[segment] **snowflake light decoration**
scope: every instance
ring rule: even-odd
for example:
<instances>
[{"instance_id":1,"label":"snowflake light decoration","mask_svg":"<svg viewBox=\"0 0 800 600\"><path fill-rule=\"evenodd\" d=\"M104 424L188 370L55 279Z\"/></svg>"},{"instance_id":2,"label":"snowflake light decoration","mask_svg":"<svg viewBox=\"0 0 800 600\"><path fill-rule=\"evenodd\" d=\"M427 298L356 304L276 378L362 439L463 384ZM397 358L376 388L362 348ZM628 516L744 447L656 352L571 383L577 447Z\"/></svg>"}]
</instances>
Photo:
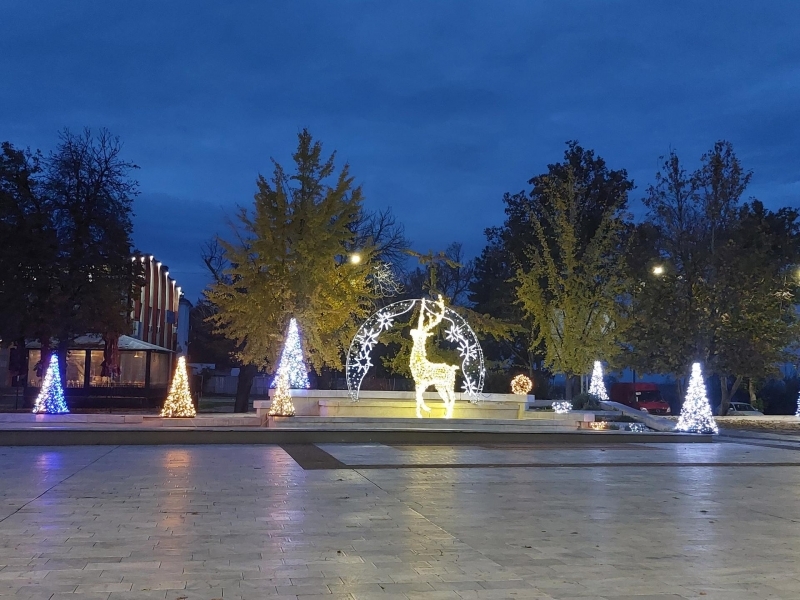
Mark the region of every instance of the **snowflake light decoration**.
<instances>
[{"instance_id":1,"label":"snowflake light decoration","mask_svg":"<svg viewBox=\"0 0 800 600\"><path fill-rule=\"evenodd\" d=\"M347 356L346 367L346 375L349 393L352 400L357 402L361 384L372 364L370 358L373 349L382 333L398 326L397 319L407 314L422 303L421 299L397 301L377 311L364 322L352 340ZM473 403L477 402L482 391L485 375L483 353L475 333L464 319L449 307L445 307L443 320L448 322L445 332L445 339L455 345L461 360L459 374L463 380L462 388Z\"/></svg>"}]
</instances>

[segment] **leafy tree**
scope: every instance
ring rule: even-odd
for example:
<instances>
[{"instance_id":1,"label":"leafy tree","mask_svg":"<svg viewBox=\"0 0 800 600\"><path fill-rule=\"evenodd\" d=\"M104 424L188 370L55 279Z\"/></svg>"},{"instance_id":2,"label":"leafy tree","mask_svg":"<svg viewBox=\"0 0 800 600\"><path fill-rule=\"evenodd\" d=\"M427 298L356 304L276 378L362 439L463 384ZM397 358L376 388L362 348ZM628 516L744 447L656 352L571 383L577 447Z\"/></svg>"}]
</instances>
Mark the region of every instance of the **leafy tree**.
<instances>
[{"instance_id":1,"label":"leafy tree","mask_svg":"<svg viewBox=\"0 0 800 600\"><path fill-rule=\"evenodd\" d=\"M541 197L547 200L531 212L531 223L536 239L528 248L530 269L520 267L517 273L519 303L534 325L537 336L533 343L543 343L545 350L545 364L553 370L570 376L586 373L598 357L610 359L619 353L625 326L624 313L620 304L626 282L622 250L626 225L618 214L618 207L624 205L625 197L621 196L616 204L611 204L595 223L593 234L587 238L587 215L592 214L582 206L587 196L574 177L571 167L559 173L540 177L538 183ZM571 397L570 386L567 386L567 398Z\"/></svg>"},{"instance_id":2,"label":"leafy tree","mask_svg":"<svg viewBox=\"0 0 800 600\"><path fill-rule=\"evenodd\" d=\"M137 267L131 261L132 201L137 192L137 183L130 179L130 172L137 167L121 158L121 142L103 129L96 136L88 129L79 135L66 131L61 134L59 146L47 158L15 149L9 144L3 144L0 162L0 230L10 242L0 249L1 311L4 315L1 335L10 339L29 337L40 339L45 356L53 337L57 338L62 372L67 348L74 337L89 332L118 334L126 330L133 287L138 278Z\"/></svg>"},{"instance_id":3,"label":"leafy tree","mask_svg":"<svg viewBox=\"0 0 800 600\"><path fill-rule=\"evenodd\" d=\"M290 318L295 316L300 327L305 353L316 371L324 367L341 368L343 352L348 346L356 327L371 310L373 297L368 281L372 247L359 248L362 262L354 264L346 259L354 243L354 228L360 218L362 198L361 188L354 186L347 164L336 174L333 155L323 160L321 143L315 141L305 129L298 136L298 149L293 155L294 172L288 175L275 160L272 179L258 178L253 208L240 208L233 224L233 240L218 239L226 262L205 295L218 309L210 318L220 333L235 341L237 357L247 367L249 374L240 375L240 384L259 367L274 368ZM235 411L247 410L248 383L237 395Z\"/></svg>"},{"instance_id":4,"label":"leafy tree","mask_svg":"<svg viewBox=\"0 0 800 600\"><path fill-rule=\"evenodd\" d=\"M590 244L608 212L618 217L625 211L628 193L634 187L624 170L610 170L604 160L574 140L567 144L562 162L548 165L548 171L529 180L530 191L504 195L506 219L502 226L485 230L488 244L476 262L474 281L470 289L470 298L477 312L490 314L516 326L516 331L506 340L487 344L486 353L497 364L527 370L537 381L537 389L541 389L549 376L544 367L545 350L536 323L521 305L511 301L517 297L519 282L516 275L519 270L529 273L532 269L531 250L549 248L550 254L557 258L559 254L558 241L550 230L543 240L535 231L534 221L550 228L544 213L553 209L549 191L554 181L566 182L572 179L576 190L580 190L580 198L575 213L575 250L579 257Z\"/></svg>"},{"instance_id":5,"label":"leafy tree","mask_svg":"<svg viewBox=\"0 0 800 600\"><path fill-rule=\"evenodd\" d=\"M699 169L687 174L675 152L664 159L654 185L649 187L644 201L649 210L648 222L637 229L638 251L631 253L630 269L637 284L631 342L635 364L652 371L684 375L692 361L702 361L707 375L720 378L721 414L726 413L729 400L745 379L769 376L797 334L797 318L793 306L797 283L788 273L798 259L798 216L796 210L767 211L760 202L739 205L752 174L743 168L730 143L721 141L702 157ZM658 278L647 275L658 262L664 270Z\"/></svg>"}]
</instances>

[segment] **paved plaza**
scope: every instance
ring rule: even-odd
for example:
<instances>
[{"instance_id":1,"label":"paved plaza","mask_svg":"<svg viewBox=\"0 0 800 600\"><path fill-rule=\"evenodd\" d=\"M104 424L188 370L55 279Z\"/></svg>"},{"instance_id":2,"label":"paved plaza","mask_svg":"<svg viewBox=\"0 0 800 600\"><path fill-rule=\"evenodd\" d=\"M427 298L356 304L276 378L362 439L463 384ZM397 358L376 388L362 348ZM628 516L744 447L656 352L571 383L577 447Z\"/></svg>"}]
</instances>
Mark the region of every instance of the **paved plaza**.
<instances>
[{"instance_id":1,"label":"paved plaza","mask_svg":"<svg viewBox=\"0 0 800 600\"><path fill-rule=\"evenodd\" d=\"M181 599L310 599L457 600L514 598L647 600L800 598L800 445L779 439L730 439L712 444L621 444L605 446L415 447L373 445L0 447L0 597L64 600Z\"/></svg>"}]
</instances>

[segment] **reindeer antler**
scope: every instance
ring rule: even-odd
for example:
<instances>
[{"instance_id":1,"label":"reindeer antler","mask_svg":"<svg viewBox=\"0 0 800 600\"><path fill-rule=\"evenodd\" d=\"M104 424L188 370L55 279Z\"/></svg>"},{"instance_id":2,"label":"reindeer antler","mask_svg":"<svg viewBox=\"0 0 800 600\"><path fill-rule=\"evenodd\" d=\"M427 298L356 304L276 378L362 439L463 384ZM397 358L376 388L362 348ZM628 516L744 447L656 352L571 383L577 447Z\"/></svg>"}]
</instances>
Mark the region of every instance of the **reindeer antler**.
<instances>
[{"instance_id":1,"label":"reindeer antler","mask_svg":"<svg viewBox=\"0 0 800 600\"><path fill-rule=\"evenodd\" d=\"M425 301L423 301L420 317L420 326L425 332L429 331L438 325L442 321L445 312L444 301L441 295L439 294L438 299L435 303L439 308L439 314L429 309L432 316L427 324L423 324L422 320L422 316L426 307L425 306Z\"/></svg>"}]
</instances>

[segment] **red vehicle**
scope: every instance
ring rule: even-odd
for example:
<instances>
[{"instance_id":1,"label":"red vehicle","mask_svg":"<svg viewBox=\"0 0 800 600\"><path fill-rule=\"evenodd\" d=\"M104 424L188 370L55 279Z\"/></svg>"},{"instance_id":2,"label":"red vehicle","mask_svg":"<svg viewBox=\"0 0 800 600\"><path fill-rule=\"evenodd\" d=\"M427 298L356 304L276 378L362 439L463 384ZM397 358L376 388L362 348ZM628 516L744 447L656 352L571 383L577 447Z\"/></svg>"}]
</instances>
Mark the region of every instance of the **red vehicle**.
<instances>
[{"instance_id":1,"label":"red vehicle","mask_svg":"<svg viewBox=\"0 0 800 600\"><path fill-rule=\"evenodd\" d=\"M653 383L636 382L638 383L617 383L612 385L609 393L610 400L648 413L661 415L670 414L670 406L661 396L658 386Z\"/></svg>"}]
</instances>

